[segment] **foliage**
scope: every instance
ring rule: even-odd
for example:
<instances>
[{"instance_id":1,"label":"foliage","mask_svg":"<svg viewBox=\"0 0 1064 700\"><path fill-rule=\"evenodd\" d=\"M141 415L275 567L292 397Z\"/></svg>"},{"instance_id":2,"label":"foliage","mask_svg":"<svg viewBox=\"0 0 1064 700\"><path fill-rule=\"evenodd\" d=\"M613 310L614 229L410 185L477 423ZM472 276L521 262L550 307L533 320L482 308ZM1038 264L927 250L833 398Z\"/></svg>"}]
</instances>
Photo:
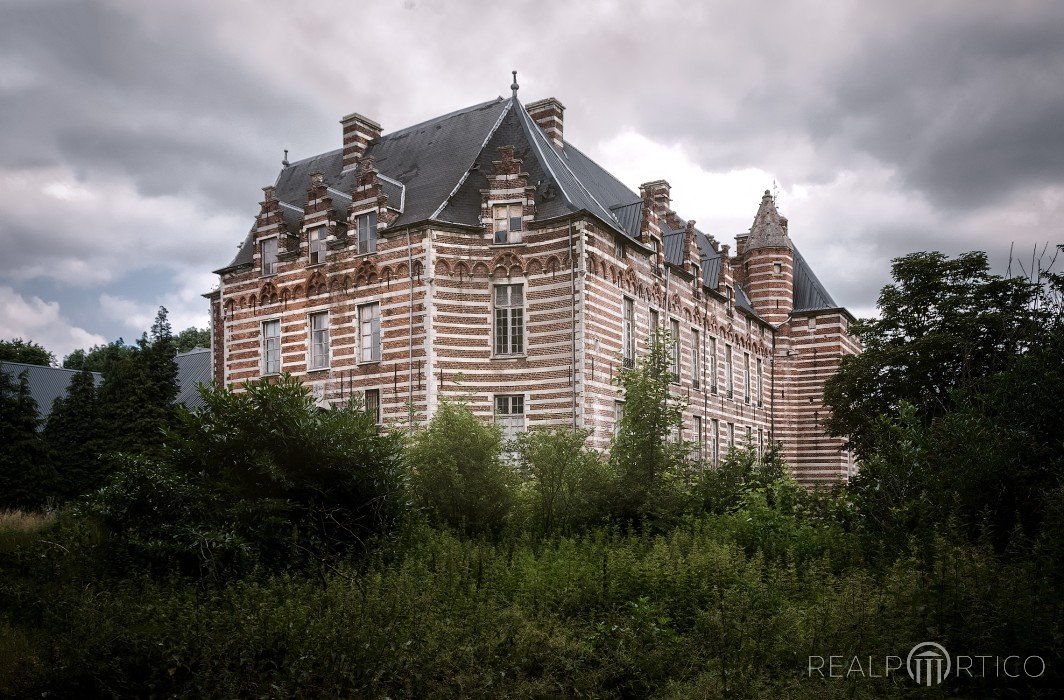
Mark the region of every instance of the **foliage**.
<instances>
[{"instance_id":1,"label":"foliage","mask_svg":"<svg viewBox=\"0 0 1064 700\"><path fill-rule=\"evenodd\" d=\"M612 494L613 478L608 465L598 453L584 445L590 432L567 429L546 429L527 432L519 438L519 451L522 476L526 479L523 490L523 500L533 530L544 534L573 533L604 521L609 512L609 501Z\"/></svg>"},{"instance_id":2,"label":"foliage","mask_svg":"<svg viewBox=\"0 0 1064 700\"><path fill-rule=\"evenodd\" d=\"M384 435L359 405L330 411L318 410L307 388L298 380L286 375L276 380L250 383L239 392L226 388L202 389L205 407L193 413L182 410L178 427L167 435L167 444L159 460L125 457L113 482L90 500L89 509L111 532L120 533L131 553L154 564L177 563L182 571L213 572L248 563L314 569L345 552L362 547L366 539L391 529L403 514L405 504L399 435Z\"/></svg>"},{"instance_id":3,"label":"foliage","mask_svg":"<svg viewBox=\"0 0 1064 700\"><path fill-rule=\"evenodd\" d=\"M202 328L190 327L183 330L175 336L174 341L177 352L182 353L187 352L196 348L211 348L210 328Z\"/></svg>"},{"instance_id":4,"label":"foliage","mask_svg":"<svg viewBox=\"0 0 1064 700\"><path fill-rule=\"evenodd\" d=\"M24 372L15 378L5 372L0 372L0 508L21 508L36 509L45 506L55 489L56 475L38 431L40 422L36 403L30 393L28 382Z\"/></svg>"},{"instance_id":5,"label":"foliage","mask_svg":"<svg viewBox=\"0 0 1064 700\"><path fill-rule=\"evenodd\" d=\"M103 484L106 470L100 456L104 443L103 425L94 377L88 370L81 370L72 377L65 396L56 398L42 434L59 478L57 496L66 499L75 498L98 488Z\"/></svg>"},{"instance_id":6,"label":"foliage","mask_svg":"<svg viewBox=\"0 0 1064 700\"><path fill-rule=\"evenodd\" d=\"M496 426L482 422L461 402L443 401L425 430L412 435L408 452L411 488L417 502L434 522L468 532L498 531L504 526L514 503L517 475L514 469L502 459L501 433Z\"/></svg>"},{"instance_id":7,"label":"foliage","mask_svg":"<svg viewBox=\"0 0 1064 700\"><path fill-rule=\"evenodd\" d=\"M62 366L67 369L84 370L101 373L106 372L113 363L120 362L127 360L134 354L137 346L127 345L123 339L119 339L105 345L96 345L88 350L78 349L64 357Z\"/></svg>"},{"instance_id":8,"label":"foliage","mask_svg":"<svg viewBox=\"0 0 1064 700\"><path fill-rule=\"evenodd\" d=\"M53 354L37 343L19 338L11 340L0 340L0 361L25 363L25 364L49 366L54 364L56 360Z\"/></svg>"},{"instance_id":9,"label":"foliage","mask_svg":"<svg viewBox=\"0 0 1064 700\"><path fill-rule=\"evenodd\" d=\"M622 522L639 523L649 516L667 518L682 509L678 489L684 484L691 452L691 445L681 439L684 404L670 390L673 375L671 369L671 349L673 340L667 331L657 328L650 340L648 353L637 360L632 367L622 369L617 381L624 391L623 412L610 451L611 463L617 474L617 487L613 495L613 505L616 515Z\"/></svg>"}]
</instances>

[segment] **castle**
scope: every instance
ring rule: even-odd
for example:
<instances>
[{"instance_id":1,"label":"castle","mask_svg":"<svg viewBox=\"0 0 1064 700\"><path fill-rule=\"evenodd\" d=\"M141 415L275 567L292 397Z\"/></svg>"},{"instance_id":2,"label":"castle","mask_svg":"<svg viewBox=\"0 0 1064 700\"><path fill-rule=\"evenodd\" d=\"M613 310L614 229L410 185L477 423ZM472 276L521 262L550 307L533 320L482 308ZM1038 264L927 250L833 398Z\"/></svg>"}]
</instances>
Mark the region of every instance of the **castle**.
<instances>
[{"instance_id":1,"label":"castle","mask_svg":"<svg viewBox=\"0 0 1064 700\"><path fill-rule=\"evenodd\" d=\"M807 484L848 478L854 468L843 441L824 433L823 385L845 355L860 352L847 330L853 316L835 303L796 248L769 192L762 197L749 232L737 236L734 252L674 212L666 180L647 181L636 194L564 139L564 106L553 97L524 105L514 96L492 100L387 134L370 118L354 113L342 119L342 148L283 166L275 184L264 188L259 213L233 261L218 271L220 287L210 294L214 380L232 385L287 371L305 380L322 406L341 404L358 395L381 422L423 425L446 397L465 397L476 414L498 423L507 435L541 425L587 428L592 446L607 448L625 404L617 373L647 349L652 327L663 327L679 340L672 349L676 391L686 399L683 430L708 462L715 462L731 445L779 443L798 479Z\"/></svg>"}]
</instances>

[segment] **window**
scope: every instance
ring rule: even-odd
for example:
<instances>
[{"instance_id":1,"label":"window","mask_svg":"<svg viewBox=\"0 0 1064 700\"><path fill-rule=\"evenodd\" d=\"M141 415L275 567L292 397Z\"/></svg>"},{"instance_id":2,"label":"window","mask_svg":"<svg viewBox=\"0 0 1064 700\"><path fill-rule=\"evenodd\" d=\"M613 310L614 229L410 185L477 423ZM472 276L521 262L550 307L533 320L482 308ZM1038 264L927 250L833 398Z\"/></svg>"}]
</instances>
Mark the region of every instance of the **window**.
<instances>
[{"instance_id":1,"label":"window","mask_svg":"<svg viewBox=\"0 0 1064 700\"><path fill-rule=\"evenodd\" d=\"M749 404L751 400L751 378L752 380L750 361L750 355L748 352L744 352L744 399L745 403Z\"/></svg>"},{"instance_id":2,"label":"window","mask_svg":"<svg viewBox=\"0 0 1064 700\"><path fill-rule=\"evenodd\" d=\"M728 435L728 447L729 451L734 448L735 444L735 427L734 423L727 423Z\"/></svg>"},{"instance_id":3,"label":"window","mask_svg":"<svg viewBox=\"0 0 1064 700\"><path fill-rule=\"evenodd\" d=\"M634 301L626 296L623 301L624 305L623 314L623 324L622 357L625 367L631 367L634 361L635 353L635 335L634 326L635 322L634 313Z\"/></svg>"},{"instance_id":4,"label":"window","mask_svg":"<svg viewBox=\"0 0 1064 700\"><path fill-rule=\"evenodd\" d=\"M713 464L717 464L719 462L720 450L720 440L719 421L716 419L712 419L711 424L711 459Z\"/></svg>"},{"instance_id":5,"label":"window","mask_svg":"<svg viewBox=\"0 0 1064 700\"><path fill-rule=\"evenodd\" d=\"M614 238L614 254L617 259L625 259L625 248L623 240L619 235Z\"/></svg>"},{"instance_id":6,"label":"window","mask_svg":"<svg viewBox=\"0 0 1064 700\"><path fill-rule=\"evenodd\" d=\"M310 231L308 235L309 264L314 265L326 262L326 227L319 227Z\"/></svg>"},{"instance_id":7,"label":"window","mask_svg":"<svg viewBox=\"0 0 1064 700\"><path fill-rule=\"evenodd\" d=\"M622 421L624 414L624 403L621 401L615 401L614 406L614 414L613 435L616 436L620 431Z\"/></svg>"},{"instance_id":8,"label":"window","mask_svg":"<svg viewBox=\"0 0 1064 700\"><path fill-rule=\"evenodd\" d=\"M701 385L701 370L702 366L701 359L701 354L703 350L700 341L700 332L696 329L692 329L692 346L691 350L692 364L692 387L698 389Z\"/></svg>"},{"instance_id":9,"label":"window","mask_svg":"<svg viewBox=\"0 0 1064 700\"><path fill-rule=\"evenodd\" d=\"M493 208L494 214L494 243L498 244L513 243L520 243L522 239L523 221L523 207L520 203L495 205Z\"/></svg>"},{"instance_id":10,"label":"window","mask_svg":"<svg viewBox=\"0 0 1064 700\"><path fill-rule=\"evenodd\" d=\"M496 395L495 400L495 423L500 427L504 441L509 441L514 439L525 430L524 395Z\"/></svg>"},{"instance_id":11,"label":"window","mask_svg":"<svg viewBox=\"0 0 1064 700\"><path fill-rule=\"evenodd\" d=\"M373 422L379 425L381 421L380 389L366 389L364 396L364 410L373 418Z\"/></svg>"},{"instance_id":12,"label":"window","mask_svg":"<svg viewBox=\"0 0 1064 700\"><path fill-rule=\"evenodd\" d=\"M763 456L764 452L764 430L761 428L759 428L757 434L757 455L760 460Z\"/></svg>"},{"instance_id":13,"label":"window","mask_svg":"<svg viewBox=\"0 0 1064 700\"><path fill-rule=\"evenodd\" d=\"M732 286L725 286L726 306L727 314L731 315L733 313L734 303L734 292Z\"/></svg>"},{"instance_id":14,"label":"window","mask_svg":"<svg viewBox=\"0 0 1064 700\"><path fill-rule=\"evenodd\" d=\"M524 337L523 308L524 300L522 283L521 284L495 285L494 290L494 310L495 315L494 340L495 355L515 355L524 353Z\"/></svg>"},{"instance_id":15,"label":"window","mask_svg":"<svg viewBox=\"0 0 1064 700\"><path fill-rule=\"evenodd\" d=\"M732 355L732 349L731 345L726 344L725 353L725 385L726 393L730 399L733 395L734 385L733 378Z\"/></svg>"},{"instance_id":16,"label":"window","mask_svg":"<svg viewBox=\"0 0 1064 700\"><path fill-rule=\"evenodd\" d=\"M263 239L261 242L261 251L262 275L273 275L277 272L278 260L278 241L277 237Z\"/></svg>"},{"instance_id":17,"label":"window","mask_svg":"<svg viewBox=\"0 0 1064 700\"><path fill-rule=\"evenodd\" d=\"M693 294L698 298L701 294L701 274L699 265L692 263L692 272L693 278L692 282L693 290Z\"/></svg>"},{"instance_id":18,"label":"window","mask_svg":"<svg viewBox=\"0 0 1064 700\"><path fill-rule=\"evenodd\" d=\"M716 394L718 390L718 378L717 355L717 340L714 338L710 338L709 357L709 363L710 385L712 393Z\"/></svg>"},{"instance_id":19,"label":"window","mask_svg":"<svg viewBox=\"0 0 1064 700\"><path fill-rule=\"evenodd\" d=\"M375 253L377 248L377 238L378 232L377 211L372 211L357 216L356 219L358 235L358 254L364 254Z\"/></svg>"},{"instance_id":20,"label":"window","mask_svg":"<svg viewBox=\"0 0 1064 700\"><path fill-rule=\"evenodd\" d=\"M746 430L746 443L745 447L749 449L749 448L753 446L753 440L752 427L747 425Z\"/></svg>"},{"instance_id":21,"label":"window","mask_svg":"<svg viewBox=\"0 0 1064 700\"><path fill-rule=\"evenodd\" d=\"M675 320L670 320L670 331L672 347L671 358L671 363L672 381L677 382L679 381L681 344L680 343L680 332L679 321Z\"/></svg>"},{"instance_id":22,"label":"window","mask_svg":"<svg viewBox=\"0 0 1064 700\"><path fill-rule=\"evenodd\" d=\"M658 310L651 309L649 312L649 335L652 346L657 342L657 331L660 326L660 320Z\"/></svg>"},{"instance_id":23,"label":"window","mask_svg":"<svg viewBox=\"0 0 1064 700\"><path fill-rule=\"evenodd\" d=\"M380 303L375 303L362 305L358 307L360 349L359 361L363 363L380 361L382 348L380 317Z\"/></svg>"},{"instance_id":24,"label":"window","mask_svg":"<svg viewBox=\"0 0 1064 700\"><path fill-rule=\"evenodd\" d=\"M695 440L697 444L697 454L700 459L704 456L704 447L703 424L701 416L694 416L694 424Z\"/></svg>"},{"instance_id":25,"label":"window","mask_svg":"<svg viewBox=\"0 0 1064 700\"><path fill-rule=\"evenodd\" d=\"M756 364L756 394L757 406L760 407L763 405L763 360L758 357Z\"/></svg>"},{"instance_id":26,"label":"window","mask_svg":"<svg viewBox=\"0 0 1064 700\"><path fill-rule=\"evenodd\" d=\"M310 314L310 347L309 370L323 369L329 367L329 317L328 312Z\"/></svg>"},{"instance_id":27,"label":"window","mask_svg":"<svg viewBox=\"0 0 1064 700\"><path fill-rule=\"evenodd\" d=\"M816 320L814 317L810 317L807 323L809 332L815 332L816 328Z\"/></svg>"},{"instance_id":28,"label":"window","mask_svg":"<svg viewBox=\"0 0 1064 700\"><path fill-rule=\"evenodd\" d=\"M652 239L653 255L651 262L653 273L658 276L661 276L662 270L659 263L660 253L660 241L655 238Z\"/></svg>"},{"instance_id":29,"label":"window","mask_svg":"<svg viewBox=\"0 0 1064 700\"><path fill-rule=\"evenodd\" d=\"M773 274L778 276L782 274L782 262L773 262Z\"/></svg>"},{"instance_id":30,"label":"window","mask_svg":"<svg viewBox=\"0 0 1064 700\"><path fill-rule=\"evenodd\" d=\"M262 349L263 365L262 370L265 375L279 374L280 370L280 320L271 320L263 322L262 327Z\"/></svg>"}]
</instances>

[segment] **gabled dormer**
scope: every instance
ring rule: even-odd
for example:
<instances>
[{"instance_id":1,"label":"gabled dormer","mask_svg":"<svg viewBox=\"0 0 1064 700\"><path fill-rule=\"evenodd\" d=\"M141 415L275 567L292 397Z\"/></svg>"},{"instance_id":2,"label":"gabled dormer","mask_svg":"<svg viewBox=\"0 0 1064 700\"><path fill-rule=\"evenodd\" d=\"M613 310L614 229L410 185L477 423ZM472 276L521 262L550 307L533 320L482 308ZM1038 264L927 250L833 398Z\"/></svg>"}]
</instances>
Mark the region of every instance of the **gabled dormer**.
<instances>
[{"instance_id":1,"label":"gabled dormer","mask_svg":"<svg viewBox=\"0 0 1064 700\"><path fill-rule=\"evenodd\" d=\"M492 172L487 175L488 187L481 190L482 206L481 222L492 243L496 245L521 244L529 223L534 220L536 187L529 184L529 176L522 166L522 160L516 157L513 144L499 147L499 160L492 161Z\"/></svg>"}]
</instances>

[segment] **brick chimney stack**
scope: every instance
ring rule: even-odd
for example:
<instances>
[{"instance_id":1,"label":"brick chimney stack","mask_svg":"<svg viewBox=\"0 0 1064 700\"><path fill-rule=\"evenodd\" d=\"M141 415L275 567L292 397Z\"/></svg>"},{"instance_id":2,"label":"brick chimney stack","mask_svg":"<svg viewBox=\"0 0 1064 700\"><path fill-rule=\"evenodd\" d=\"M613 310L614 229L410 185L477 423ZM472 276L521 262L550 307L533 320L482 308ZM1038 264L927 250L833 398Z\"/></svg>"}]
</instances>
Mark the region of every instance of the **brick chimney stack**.
<instances>
[{"instance_id":1,"label":"brick chimney stack","mask_svg":"<svg viewBox=\"0 0 1064 700\"><path fill-rule=\"evenodd\" d=\"M563 117L565 108L555 97L549 97L525 105L525 109L531 117L544 131L549 138L559 147L564 146L564 121Z\"/></svg>"},{"instance_id":2,"label":"brick chimney stack","mask_svg":"<svg viewBox=\"0 0 1064 700\"><path fill-rule=\"evenodd\" d=\"M671 199L671 186L666 180L656 180L655 181L647 182L640 185L640 194L649 196L654 205L655 210L658 215L663 217L670 211Z\"/></svg>"},{"instance_id":3,"label":"brick chimney stack","mask_svg":"<svg viewBox=\"0 0 1064 700\"><path fill-rule=\"evenodd\" d=\"M382 128L380 124L371 119L357 113L352 113L339 120L342 126L343 142L343 154L342 169L346 171L355 167L366 151L371 141L381 136Z\"/></svg>"}]
</instances>

